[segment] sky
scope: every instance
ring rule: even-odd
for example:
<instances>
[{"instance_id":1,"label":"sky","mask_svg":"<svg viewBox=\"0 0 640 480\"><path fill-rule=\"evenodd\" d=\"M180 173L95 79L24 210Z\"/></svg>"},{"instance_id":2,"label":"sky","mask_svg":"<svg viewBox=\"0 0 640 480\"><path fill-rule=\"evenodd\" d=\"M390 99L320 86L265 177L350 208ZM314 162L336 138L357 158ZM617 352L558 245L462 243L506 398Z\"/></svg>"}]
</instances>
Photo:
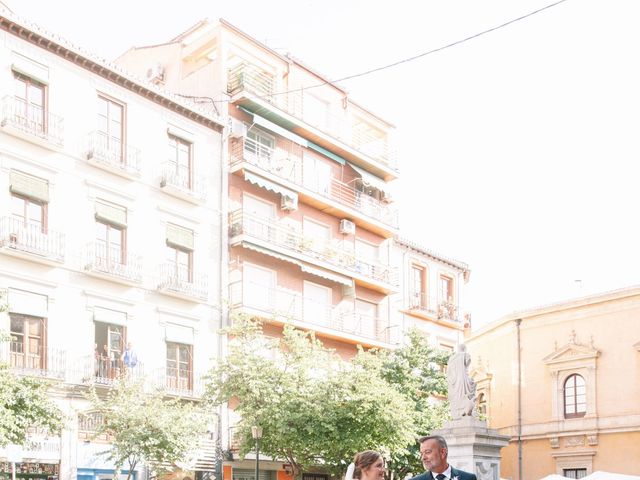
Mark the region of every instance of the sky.
<instances>
[{"instance_id":1,"label":"sky","mask_svg":"<svg viewBox=\"0 0 640 480\"><path fill-rule=\"evenodd\" d=\"M473 39L411 61L342 83L354 100L395 124L401 176L394 187L402 235L440 254L467 263L472 271L463 305L472 312L473 329L510 313L589 294L640 284L640 218L640 174L640 30L637 26L640 4L637 0L566 0L556 6ZM558 0L271 0L158 2L149 0L97 2L82 0L4 0L17 14L105 59L113 59L131 47L165 42L204 18L223 18L281 53L289 52L333 80L407 59L466 38L552 4Z\"/></svg>"}]
</instances>

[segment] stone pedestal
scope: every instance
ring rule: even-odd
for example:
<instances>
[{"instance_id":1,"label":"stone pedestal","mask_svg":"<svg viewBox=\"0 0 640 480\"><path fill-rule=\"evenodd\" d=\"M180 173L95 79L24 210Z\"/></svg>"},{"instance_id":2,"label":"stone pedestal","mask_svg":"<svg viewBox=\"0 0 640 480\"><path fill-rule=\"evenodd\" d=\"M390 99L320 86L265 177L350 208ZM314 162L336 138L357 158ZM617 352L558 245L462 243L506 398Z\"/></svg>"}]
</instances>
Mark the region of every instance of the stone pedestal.
<instances>
[{"instance_id":1,"label":"stone pedestal","mask_svg":"<svg viewBox=\"0 0 640 480\"><path fill-rule=\"evenodd\" d=\"M499 434L497 430L489 429L485 421L472 417L463 417L459 419L446 422L443 428L432 432L432 435L441 435L446 439L448 446L448 461L455 468L476 474L478 480L500 480L500 450L509 443L509 436Z\"/></svg>"}]
</instances>

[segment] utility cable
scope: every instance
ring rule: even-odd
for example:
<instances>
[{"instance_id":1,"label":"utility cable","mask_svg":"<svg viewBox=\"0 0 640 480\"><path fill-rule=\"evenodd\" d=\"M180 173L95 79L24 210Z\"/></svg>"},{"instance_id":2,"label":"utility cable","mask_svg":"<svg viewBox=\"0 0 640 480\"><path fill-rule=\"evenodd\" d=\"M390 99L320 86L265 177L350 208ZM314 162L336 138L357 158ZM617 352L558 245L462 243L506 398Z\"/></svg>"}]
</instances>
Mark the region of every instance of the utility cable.
<instances>
[{"instance_id":1,"label":"utility cable","mask_svg":"<svg viewBox=\"0 0 640 480\"><path fill-rule=\"evenodd\" d=\"M300 88L271 93L267 95L256 95L251 98L256 98L265 99L276 96L299 92L345 81L371 74L422 58L427 56L461 44L508 26L549 9L568 1L569 0L560 0L503 23L456 41L427 51L395 62L354 74L343 77L333 80L328 80L321 83ZM214 100L209 98L214 103L231 103L231 99Z\"/></svg>"}]
</instances>

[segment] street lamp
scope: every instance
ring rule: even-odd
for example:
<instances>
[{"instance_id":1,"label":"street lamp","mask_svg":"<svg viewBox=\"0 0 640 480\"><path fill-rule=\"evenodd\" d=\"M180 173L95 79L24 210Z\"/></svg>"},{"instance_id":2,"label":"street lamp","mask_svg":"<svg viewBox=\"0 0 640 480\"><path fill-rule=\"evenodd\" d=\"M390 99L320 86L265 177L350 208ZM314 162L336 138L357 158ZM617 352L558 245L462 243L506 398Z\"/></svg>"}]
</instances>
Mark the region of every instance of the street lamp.
<instances>
[{"instance_id":1,"label":"street lamp","mask_svg":"<svg viewBox=\"0 0 640 480\"><path fill-rule=\"evenodd\" d=\"M255 474L255 480L259 480L259 443L262 436L262 427L256 426L252 426L251 429L252 437L255 441L256 447L256 453Z\"/></svg>"}]
</instances>

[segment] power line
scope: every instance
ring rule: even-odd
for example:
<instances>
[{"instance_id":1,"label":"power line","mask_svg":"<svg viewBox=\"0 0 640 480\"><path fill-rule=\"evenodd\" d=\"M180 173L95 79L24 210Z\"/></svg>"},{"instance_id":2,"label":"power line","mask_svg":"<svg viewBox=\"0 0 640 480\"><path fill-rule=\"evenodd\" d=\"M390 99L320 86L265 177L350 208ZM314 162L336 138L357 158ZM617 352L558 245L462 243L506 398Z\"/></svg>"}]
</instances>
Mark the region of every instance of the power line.
<instances>
[{"instance_id":1,"label":"power line","mask_svg":"<svg viewBox=\"0 0 640 480\"><path fill-rule=\"evenodd\" d=\"M354 74L333 80L328 80L314 85L278 92L271 93L263 96L256 95L252 98L258 98L265 99L269 97L291 93L299 92L331 84L334 84L374 73L397 66L401 64L410 62L434 53L456 46L500 29L554 7L569 0L559 0L555 2L503 23L459 40L395 62ZM231 99L224 99L222 100L210 100L215 103L230 103Z\"/></svg>"}]
</instances>

